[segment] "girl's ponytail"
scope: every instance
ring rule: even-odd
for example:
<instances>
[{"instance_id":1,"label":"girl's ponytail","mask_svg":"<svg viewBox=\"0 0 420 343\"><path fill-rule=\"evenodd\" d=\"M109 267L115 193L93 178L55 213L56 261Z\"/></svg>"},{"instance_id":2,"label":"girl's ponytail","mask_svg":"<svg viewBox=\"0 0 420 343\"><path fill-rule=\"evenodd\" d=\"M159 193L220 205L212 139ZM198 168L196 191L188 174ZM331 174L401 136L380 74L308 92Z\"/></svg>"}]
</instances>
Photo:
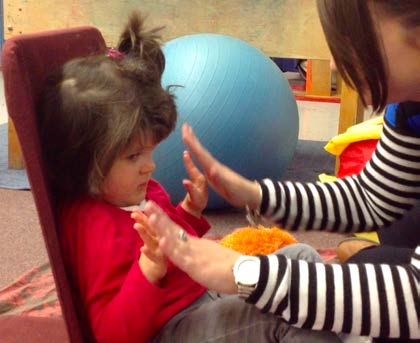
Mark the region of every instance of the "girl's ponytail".
<instances>
[{"instance_id":1,"label":"girl's ponytail","mask_svg":"<svg viewBox=\"0 0 420 343\"><path fill-rule=\"evenodd\" d=\"M161 27L146 31L144 27L145 18L137 11L133 11L129 18L128 22L120 37L117 50L124 54L124 58L119 62L120 70L125 74L139 80L144 84L153 84L160 83L161 78L165 65L165 59L160 44L161 36L157 33L163 28Z\"/></svg>"}]
</instances>

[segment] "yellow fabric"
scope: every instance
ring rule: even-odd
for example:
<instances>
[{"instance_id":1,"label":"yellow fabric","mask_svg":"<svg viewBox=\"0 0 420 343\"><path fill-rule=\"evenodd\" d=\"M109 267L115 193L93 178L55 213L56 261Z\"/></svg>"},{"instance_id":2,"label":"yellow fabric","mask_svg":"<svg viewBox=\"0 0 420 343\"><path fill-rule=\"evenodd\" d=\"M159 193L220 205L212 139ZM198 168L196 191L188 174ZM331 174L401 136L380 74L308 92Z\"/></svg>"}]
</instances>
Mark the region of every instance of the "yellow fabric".
<instances>
[{"instance_id":1,"label":"yellow fabric","mask_svg":"<svg viewBox=\"0 0 420 343\"><path fill-rule=\"evenodd\" d=\"M378 243L380 243L378 235L376 231L374 232L366 232L356 233L353 235L359 238L363 238L368 239L374 241Z\"/></svg>"},{"instance_id":2,"label":"yellow fabric","mask_svg":"<svg viewBox=\"0 0 420 343\"><path fill-rule=\"evenodd\" d=\"M379 139L382 132L384 119L383 116L379 116L348 128L345 133L340 134L332 138L323 149L336 156L340 156L343 151L347 148L347 146L354 142L371 139ZM380 244L377 232L363 232L361 233L355 233L354 236L360 238L368 239ZM334 181L338 178L324 173L318 176L320 181L324 182Z\"/></svg>"},{"instance_id":3,"label":"yellow fabric","mask_svg":"<svg viewBox=\"0 0 420 343\"><path fill-rule=\"evenodd\" d=\"M383 126L383 116L379 116L374 118L353 126L347 129L347 131L332 138L326 145L324 149L330 153L336 156L340 156L343 151L345 150L348 145L354 142L371 139L379 139L382 132Z\"/></svg>"},{"instance_id":4,"label":"yellow fabric","mask_svg":"<svg viewBox=\"0 0 420 343\"><path fill-rule=\"evenodd\" d=\"M323 173L319 175L318 174L319 181L323 182L321 183L336 181L338 177L330 175Z\"/></svg>"}]
</instances>

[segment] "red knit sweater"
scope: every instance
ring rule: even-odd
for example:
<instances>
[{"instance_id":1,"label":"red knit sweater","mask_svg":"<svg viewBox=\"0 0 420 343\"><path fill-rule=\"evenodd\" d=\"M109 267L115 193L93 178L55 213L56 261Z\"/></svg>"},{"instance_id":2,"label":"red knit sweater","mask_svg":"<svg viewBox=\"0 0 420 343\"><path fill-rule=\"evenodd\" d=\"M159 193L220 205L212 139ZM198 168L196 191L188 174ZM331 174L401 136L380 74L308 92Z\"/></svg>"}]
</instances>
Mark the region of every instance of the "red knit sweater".
<instances>
[{"instance_id":1,"label":"red knit sweater","mask_svg":"<svg viewBox=\"0 0 420 343\"><path fill-rule=\"evenodd\" d=\"M66 262L72 281L78 289L94 335L99 342L145 342L155 335L166 322L205 292L204 288L193 281L183 272L169 262L168 271L160 287L150 283L143 274L139 266L140 248L143 244L138 234L133 228L133 221L130 217L130 212L101 201L86 197L79 200L64 208L61 214L61 242ZM203 217L199 219L186 212L179 205L175 207L171 204L169 196L156 181L150 180L146 198L155 202L176 222L192 235L202 236L210 227L208 223Z\"/></svg>"}]
</instances>

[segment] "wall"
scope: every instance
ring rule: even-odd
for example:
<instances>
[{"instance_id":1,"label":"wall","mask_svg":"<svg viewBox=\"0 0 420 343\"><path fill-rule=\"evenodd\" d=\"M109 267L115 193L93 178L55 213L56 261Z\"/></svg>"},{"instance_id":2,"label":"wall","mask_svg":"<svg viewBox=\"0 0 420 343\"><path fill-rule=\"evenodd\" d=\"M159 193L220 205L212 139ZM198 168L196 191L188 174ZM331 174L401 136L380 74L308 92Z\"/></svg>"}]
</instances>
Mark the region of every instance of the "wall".
<instances>
[{"instance_id":1,"label":"wall","mask_svg":"<svg viewBox=\"0 0 420 343\"><path fill-rule=\"evenodd\" d=\"M164 40L183 35L200 32L213 32L227 34L243 39L263 50L268 56L283 57L329 59L328 47L325 42L316 11L315 0L165 0L41 0L4 0L4 22L6 39L12 35L87 24L97 26L103 33L107 42L111 47L115 42L130 10L137 8L149 14L149 25L165 25ZM7 26L11 25L12 29L8 31Z\"/></svg>"}]
</instances>

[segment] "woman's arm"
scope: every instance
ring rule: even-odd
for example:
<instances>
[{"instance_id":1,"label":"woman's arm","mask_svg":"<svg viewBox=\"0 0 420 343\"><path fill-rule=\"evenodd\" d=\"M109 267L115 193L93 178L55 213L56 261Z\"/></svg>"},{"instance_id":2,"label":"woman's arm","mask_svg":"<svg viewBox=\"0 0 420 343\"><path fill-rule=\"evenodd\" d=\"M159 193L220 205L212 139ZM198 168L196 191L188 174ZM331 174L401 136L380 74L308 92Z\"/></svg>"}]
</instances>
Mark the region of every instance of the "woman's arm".
<instances>
[{"instance_id":1,"label":"woman's arm","mask_svg":"<svg viewBox=\"0 0 420 343\"><path fill-rule=\"evenodd\" d=\"M281 255L260 256L260 272L257 287L246 301L253 304L265 312L271 312L282 317L292 325L304 328L340 332L378 337L420 338L418 307L419 303L420 247L417 248L410 265L391 266L389 265L357 264L332 265L288 259ZM160 246L172 262L189 274L196 281L209 288L220 292L229 293L237 292L232 269L240 254L211 241L190 237L186 240L182 240L179 235L181 228L174 223L154 203L148 203L145 210L149 217L149 224L161 238Z\"/></svg>"},{"instance_id":2,"label":"woman's arm","mask_svg":"<svg viewBox=\"0 0 420 343\"><path fill-rule=\"evenodd\" d=\"M247 206L251 209L258 209L263 216L272 221L278 222L281 226L291 229L313 229L346 232L372 230L396 220L419 199L420 189L420 135L415 133L410 135L385 123L383 134L371 159L359 175L351 176L333 182L323 183L311 183L265 180L260 181L260 186L236 173L215 159L201 144L190 127L184 124L183 129L183 138L185 143L201 165L206 176L214 189L234 206L241 207Z\"/></svg>"},{"instance_id":3,"label":"woman's arm","mask_svg":"<svg viewBox=\"0 0 420 343\"><path fill-rule=\"evenodd\" d=\"M398 266L366 264L334 264L310 263L300 260L291 260L279 255L260 256L261 266L261 272L257 288L246 301L255 305L263 311L274 313L281 316L292 325L308 329L323 330L375 337L420 338L419 318L418 307L420 303L419 294L419 282L420 246L418 246L410 265Z\"/></svg>"},{"instance_id":4,"label":"woman's arm","mask_svg":"<svg viewBox=\"0 0 420 343\"><path fill-rule=\"evenodd\" d=\"M351 176L332 182L324 183L276 182L268 179L261 181L262 198L260 210L261 214L271 220L279 223L283 226L292 229L314 229L346 232L372 230L385 225L397 219L419 199L420 189L420 137L400 134L385 123L383 134L371 159L359 175Z\"/></svg>"}]
</instances>

